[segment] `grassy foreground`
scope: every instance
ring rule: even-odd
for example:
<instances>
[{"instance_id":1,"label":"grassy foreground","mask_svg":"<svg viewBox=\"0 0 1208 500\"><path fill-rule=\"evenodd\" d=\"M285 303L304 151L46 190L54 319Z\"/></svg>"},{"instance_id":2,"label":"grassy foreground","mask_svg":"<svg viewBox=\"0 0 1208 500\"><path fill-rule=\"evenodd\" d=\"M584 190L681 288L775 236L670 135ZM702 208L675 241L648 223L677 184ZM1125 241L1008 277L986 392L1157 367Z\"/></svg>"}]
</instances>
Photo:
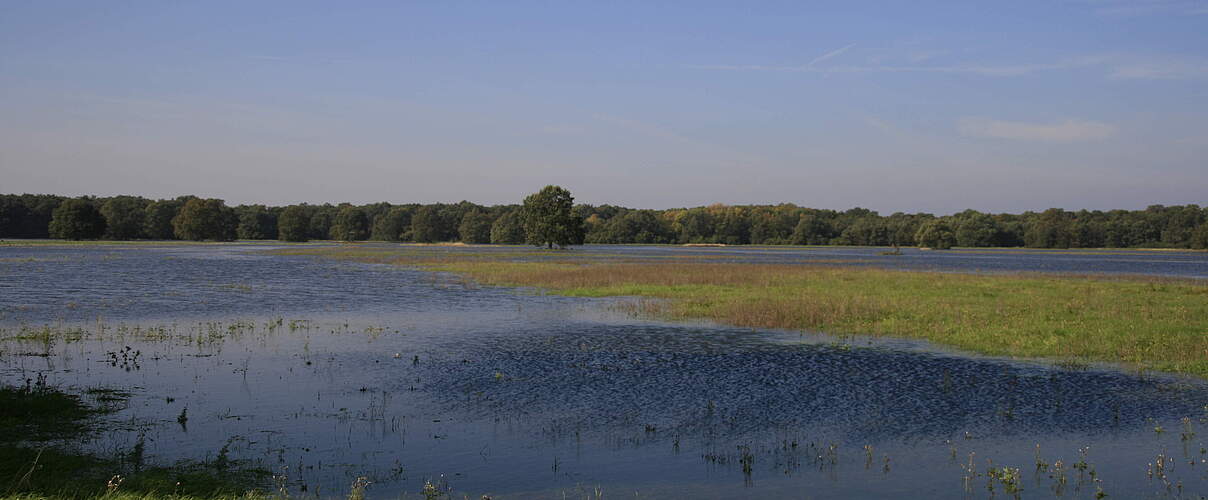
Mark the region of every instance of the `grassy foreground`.
<instances>
[{"instance_id":1,"label":"grassy foreground","mask_svg":"<svg viewBox=\"0 0 1208 500\"><path fill-rule=\"evenodd\" d=\"M483 255L421 254L395 249L391 251L329 248L310 251L314 255L408 265L457 273L488 285L541 287L556 293L575 296L633 296L663 299L638 301L637 311L659 317L707 319L738 326L812 330L835 334L859 334L915 338L982 354L1082 362L1098 361L1121 363L1135 367L1208 377L1208 284L1200 281L1137 277L1026 275L982 275L888 270L864 267L714 263L683 261L632 262L565 253L551 259L524 261Z\"/></svg>"}]
</instances>

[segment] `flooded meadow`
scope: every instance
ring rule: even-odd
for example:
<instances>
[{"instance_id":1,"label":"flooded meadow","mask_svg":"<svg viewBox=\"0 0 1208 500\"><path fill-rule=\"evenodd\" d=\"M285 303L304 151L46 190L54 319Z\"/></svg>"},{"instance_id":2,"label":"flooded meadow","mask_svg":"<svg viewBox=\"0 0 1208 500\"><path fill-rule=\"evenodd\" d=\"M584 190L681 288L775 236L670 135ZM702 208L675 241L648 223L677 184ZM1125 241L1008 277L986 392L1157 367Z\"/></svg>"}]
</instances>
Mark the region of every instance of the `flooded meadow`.
<instances>
[{"instance_id":1,"label":"flooded meadow","mask_svg":"<svg viewBox=\"0 0 1208 500\"><path fill-rule=\"evenodd\" d=\"M367 497L622 498L1198 498L1208 494L1208 383L1201 378L1135 371L1116 366L976 356L917 341L734 327L704 322L667 322L631 314L627 298L572 298L529 289L486 287L456 275L388 265L269 253L271 245L0 246L0 382L15 386L36 381L119 403L121 410L106 416L105 431L73 445L96 454L138 452L140 461L167 465L180 460L222 461L269 471L262 488L297 497L342 497L359 484ZM904 251L899 257L864 248L714 248L591 246L572 251L578 259L694 259L719 262L872 266L932 271L1142 274L1192 280L1208 278L1208 254L1184 252ZM527 259L548 258L523 247L431 247L428 251Z\"/></svg>"}]
</instances>

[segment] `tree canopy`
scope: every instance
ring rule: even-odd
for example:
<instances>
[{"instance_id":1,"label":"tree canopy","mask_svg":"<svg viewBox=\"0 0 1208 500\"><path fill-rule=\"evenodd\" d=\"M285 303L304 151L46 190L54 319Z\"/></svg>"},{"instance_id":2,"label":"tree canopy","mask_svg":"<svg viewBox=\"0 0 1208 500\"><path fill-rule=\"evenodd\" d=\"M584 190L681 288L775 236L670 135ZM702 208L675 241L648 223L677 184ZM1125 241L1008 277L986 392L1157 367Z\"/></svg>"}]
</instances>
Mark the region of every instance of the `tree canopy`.
<instances>
[{"instance_id":1,"label":"tree canopy","mask_svg":"<svg viewBox=\"0 0 1208 500\"><path fill-rule=\"evenodd\" d=\"M81 198L67 199L53 210L52 218L49 224L49 233L51 237L71 240L98 239L105 233L106 222L104 217L91 200Z\"/></svg>"},{"instance_id":2,"label":"tree canopy","mask_svg":"<svg viewBox=\"0 0 1208 500\"><path fill-rule=\"evenodd\" d=\"M573 198L570 191L550 184L537 193L532 194L525 198L521 210L521 217L525 230L526 242L537 246L562 247L584 243L583 219L575 214Z\"/></svg>"},{"instance_id":3,"label":"tree canopy","mask_svg":"<svg viewBox=\"0 0 1208 500\"><path fill-rule=\"evenodd\" d=\"M332 239L344 241L357 241L366 239L368 237L370 225L368 217L363 209L350 205L346 205L341 207L331 227L331 235Z\"/></svg>"},{"instance_id":4,"label":"tree canopy","mask_svg":"<svg viewBox=\"0 0 1208 500\"><path fill-rule=\"evenodd\" d=\"M1170 206L1154 205L1141 210L1075 211L1057 209L1017 214L968 211L942 216L923 213L882 215L862 207L843 211L802 207L792 204L731 206L718 204L700 207L647 210L608 205L575 205L568 191L552 185L529 197L531 211L520 205L484 206L468 202L427 204L307 205L274 206L250 205L227 207L222 200L206 200L191 196L157 200L134 196L68 198L43 194L0 195L0 238L159 239L276 239L294 241L338 239L419 242L461 241L475 243L515 244L529 242L545 246L591 243L685 243L925 246L1072 248L1208 248L1208 209L1197 205ZM525 217L550 207L551 217ZM540 237L544 230L551 236L560 231L563 239ZM54 222L54 211L64 206L59 222Z\"/></svg>"},{"instance_id":5,"label":"tree canopy","mask_svg":"<svg viewBox=\"0 0 1208 500\"><path fill-rule=\"evenodd\" d=\"M194 198L187 201L173 220L173 226L177 237L181 239L199 241L205 240L222 241L233 241L236 237L238 218L234 210L226 206L223 200Z\"/></svg>"},{"instance_id":6,"label":"tree canopy","mask_svg":"<svg viewBox=\"0 0 1208 500\"><path fill-rule=\"evenodd\" d=\"M309 237L310 214L305 205L292 205L282 210L277 222L278 232L278 239L282 241L299 242L303 242L308 241Z\"/></svg>"}]
</instances>

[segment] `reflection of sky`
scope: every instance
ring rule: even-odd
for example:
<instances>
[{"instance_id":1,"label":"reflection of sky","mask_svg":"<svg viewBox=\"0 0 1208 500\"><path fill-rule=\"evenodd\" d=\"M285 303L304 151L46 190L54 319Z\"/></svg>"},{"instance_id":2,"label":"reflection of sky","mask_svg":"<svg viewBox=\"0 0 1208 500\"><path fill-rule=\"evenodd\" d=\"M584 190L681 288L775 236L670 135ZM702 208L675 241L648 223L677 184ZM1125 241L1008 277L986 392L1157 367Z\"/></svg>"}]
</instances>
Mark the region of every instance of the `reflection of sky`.
<instances>
[{"instance_id":1,"label":"reflection of sky","mask_svg":"<svg viewBox=\"0 0 1208 500\"><path fill-rule=\"evenodd\" d=\"M960 498L960 467L949 459L954 445L962 462L970 451L1001 465L1031 468L1036 442L1048 460L1076 461L1078 447L1092 446L1090 460L1118 496L1137 496L1149 486L1138 471L1161 450L1181 456L1179 417L1191 416L1198 430L1208 390L1204 383L1102 370L1068 371L1037 363L1019 363L852 340L849 348L834 339L693 324L645 322L598 310L597 302L470 287L423 273L317 259L238 254L242 248L201 246L119 251L103 248L2 248L3 257L40 255L46 261L2 263L6 283L19 282L24 295L2 294L9 329L18 321L52 324L61 312L52 305L69 298L82 304L66 313L85 322L99 313L111 327L122 324L163 325L179 335L225 331L237 319L256 328L212 342L142 342L113 327L107 340L57 344L51 357L0 355L0 377L10 382L46 370L52 383L75 387L120 387L136 393L127 409L116 415L114 429L90 445L98 449L132 446L139 438L131 420L154 424L143 431L149 455L160 459L213 456L227 442L233 457L253 458L325 492L342 491L360 474L377 482L371 493L386 497L418 491L424 479L444 474L453 486L472 492L532 492L553 496L582 484L681 495L707 485L700 497L798 497L803 482L828 497L884 496L899 491L928 492L936 498ZM739 445L749 446L756 458L753 490L746 487L737 461ZM141 352L136 368L110 365L108 354L130 346ZM1208 488L1198 470L1175 470L1188 492ZM831 442L840 445L837 465L816 460ZM45 345L16 343L12 353L41 352ZM876 448L874 467L864 469L866 443ZM15 300L42 304L11 313ZM189 416L187 431L175 422L185 406ZM882 455L891 456L891 473L882 472ZM269 331L266 325L280 315L284 324ZM291 330L295 318L313 322Z\"/></svg>"},{"instance_id":2,"label":"reflection of sky","mask_svg":"<svg viewBox=\"0 0 1208 500\"><path fill-rule=\"evenodd\" d=\"M295 2L111 3L6 2L0 10L0 175L11 192L217 196L234 203L355 202L445 202L514 203L548 183L562 184L586 202L653 208L730 203L792 202L821 208L950 213L966 208L1016 212L1057 207L1103 209L1201 203L1207 135L1208 34L1202 1L929 3L764 3L754 7L740 2L361 2L354 8Z\"/></svg>"}]
</instances>

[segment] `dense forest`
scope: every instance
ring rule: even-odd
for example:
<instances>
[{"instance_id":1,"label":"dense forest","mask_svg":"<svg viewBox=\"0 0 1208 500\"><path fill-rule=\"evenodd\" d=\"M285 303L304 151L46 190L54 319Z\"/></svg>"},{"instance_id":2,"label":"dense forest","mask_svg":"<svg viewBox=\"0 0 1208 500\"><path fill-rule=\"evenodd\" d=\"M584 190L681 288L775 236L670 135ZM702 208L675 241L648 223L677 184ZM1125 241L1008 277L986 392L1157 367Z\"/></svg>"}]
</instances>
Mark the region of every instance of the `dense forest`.
<instances>
[{"instance_id":1,"label":"dense forest","mask_svg":"<svg viewBox=\"0 0 1208 500\"><path fill-rule=\"evenodd\" d=\"M719 205L681 209L652 210L578 204L572 212L583 223L582 240L587 243L684 244L688 243L850 245L952 247L1117 248L1140 247L1208 249L1208 207L1152 205L1144 210L1072 211L1056 209L1018 214L990 214L969 210L948 216L896 213L887 216L860 207L844 211L806 208L791 204L735 206ZM45 238L135 240L266 240L301 241L316 240L420 242L522 243L526 240L520 205L481 206L467 201L451 204L294 205L282 207L255 205L228 206L221 200L185 196L174 199L154 200L133 196L65 198L59 195L0 195L0 238Z\"/></svg>"}]
</instances>

